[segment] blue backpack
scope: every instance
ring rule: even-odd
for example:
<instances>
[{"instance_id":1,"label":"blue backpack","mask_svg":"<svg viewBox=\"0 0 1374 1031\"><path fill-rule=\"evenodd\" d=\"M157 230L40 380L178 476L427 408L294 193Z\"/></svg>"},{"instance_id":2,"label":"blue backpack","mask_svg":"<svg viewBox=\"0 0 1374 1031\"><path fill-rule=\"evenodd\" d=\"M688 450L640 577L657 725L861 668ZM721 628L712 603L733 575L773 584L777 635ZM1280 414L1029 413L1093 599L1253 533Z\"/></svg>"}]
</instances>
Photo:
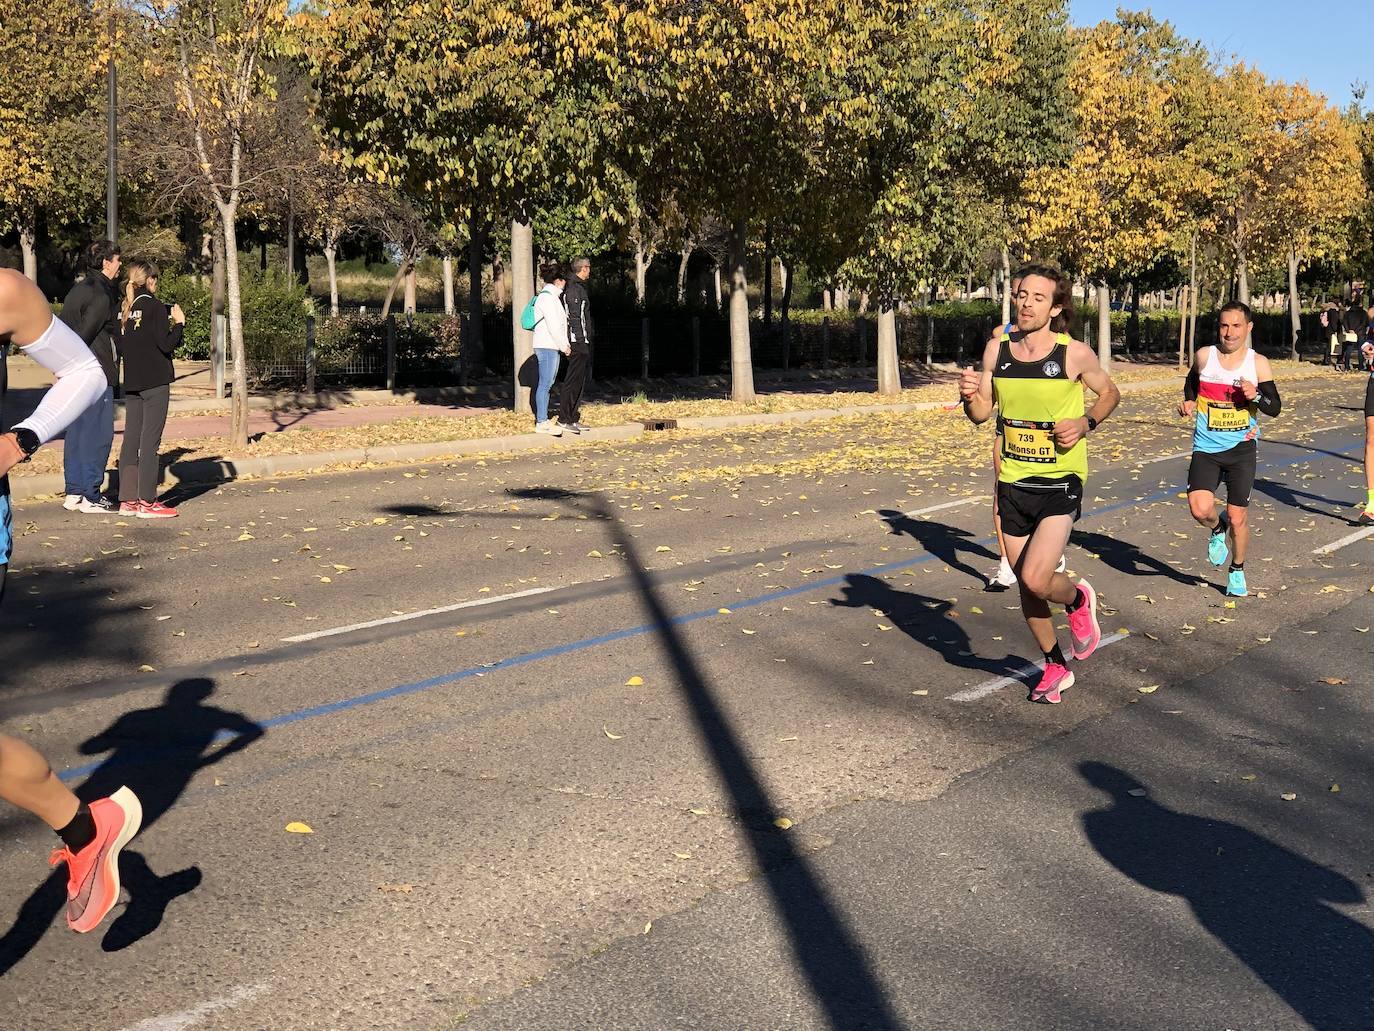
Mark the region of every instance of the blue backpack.
<instances>
[{"instance_id":1,"label":"blue backpack","mask_svg":"<svg viewBox=\"0 0 1374 1031\"><path fill-rule=\"evenodd\" d=\"M528 301L521 314L520 321L522 328L531 332L542 318L537 315L535 305L538 296L537 294Z\"/></svg>"}]
</instances>

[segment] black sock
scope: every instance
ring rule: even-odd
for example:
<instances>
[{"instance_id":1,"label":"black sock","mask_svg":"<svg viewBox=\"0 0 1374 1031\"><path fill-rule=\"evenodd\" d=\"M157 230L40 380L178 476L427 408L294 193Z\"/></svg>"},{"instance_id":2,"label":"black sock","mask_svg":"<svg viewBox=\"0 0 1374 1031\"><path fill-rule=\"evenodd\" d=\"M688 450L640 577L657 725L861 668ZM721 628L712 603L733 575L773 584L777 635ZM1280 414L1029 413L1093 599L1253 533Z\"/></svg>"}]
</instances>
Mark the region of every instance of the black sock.
<instances>
[{"instance_id":1,"label":"black sock","mask_svg":"<svg viewBox=\"0 0 1374 1031\"><path fill-rule=\"evenodd\" d=\"M1073 600L1066 605L1066 612L1072 613L1078 610L1082 605L1086 597L1084 592L1075 586L1075 596Z\"/></svg>"},{"instance_id":2,"label":"black sock","mask_svg":"<svg viewBox=\"0 0 1374 1031\"><path fill-rule=\"evenodd\" d=\"M1066 666L1067 664L1059 644L1057 642L1051 651L1043 653L1047 664L1052 663L1056 663L1062 666Z\"/></svg>"},{"instance_id":3,"label":"black sock","mask_svg":"<svg viewBox=\"0 0 1374 1031\"><path fill-rule=\"evenodd\" d=\"M1224 513L1219 518L1217 524L1212 528L1211 532L1214 536L1224 533L1228 528L1228 523L1227 518Z\"/></svg>"},{"instance_id":4,"label":"black sock","mask_svg":"<svg viewBox=\"0 0 1374 1031\"><path fill-rule=\"evenodd\" d=\"M1243 563L1232 562L1230 566L1230 571L1243 571Z\"/></svg>"},{"instance_id":5,"label":"black sock","mask_svg":"<svg viewBox=\"0 0 1374 1031\"><path fill-rule=\"evenodd\" d=\"M91 843L96 838L96 828L88 805L82 804L70 822L56 832L73 853L77 852Z\"/></svg>"}]
</instances>

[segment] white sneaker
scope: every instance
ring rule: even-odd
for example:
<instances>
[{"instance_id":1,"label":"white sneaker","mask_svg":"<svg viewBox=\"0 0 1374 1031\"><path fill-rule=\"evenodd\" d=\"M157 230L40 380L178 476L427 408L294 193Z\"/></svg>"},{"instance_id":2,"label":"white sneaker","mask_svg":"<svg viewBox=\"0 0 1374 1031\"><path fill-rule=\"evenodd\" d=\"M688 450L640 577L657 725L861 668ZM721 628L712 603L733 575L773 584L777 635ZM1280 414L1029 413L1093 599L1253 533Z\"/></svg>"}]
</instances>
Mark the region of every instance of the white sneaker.
<instances>
[{"instance_id":1,"label":"white sneaker","mask_svg":"<svg viewBox=\"0 0 1374 1031\"><path fill-rule=\"evenodd\" d=\"M82 513L107 515L117 513L117 506L102 495L93 500L82 497L75 510Z\"/></svg>"},{"instance_id":2,"label":"white sneaker","mask_svg":"<svg viewBox=\"0 0 1374 1031\"><path fill-rule=\"evenodd\" d=\"M1064 573L1066 570L1066 557L1062 555L1056 568L1056 573Z\"/></svg>"},{"instance_id":3,"label":"white sneaker","mask_svg":"<svg viewBox=\"0 0 1374 1031\"><path fill-rule=\"evenodd\" d=\"M69 494L65 496L62 507L68 512L76 511L85 499L82 495L75 495Z\"/></svg>"},{"instance_id":4,"label":"white sneaker","mask_svg":"<svg viewBox=\"0 0 1374 1031\"><path fill-rule=\"evenodd\" d=\"M562 436L562 430L556 423L551 420L547 420L536 424L535 428L535 432L542 433L557 437Z\"/></svg>"},{"instance_id":5,"label":"white sneaker","mask_svg":"<svg viewBox=\"0 0 1374 1031\"><path fill-rule=\"evenodd\" d=\"M1016 585L1018 579L1004 555L1000 561L998 570L985 586L984 590L993 593L1007 590Z\"/></svg>"}]
</instances>

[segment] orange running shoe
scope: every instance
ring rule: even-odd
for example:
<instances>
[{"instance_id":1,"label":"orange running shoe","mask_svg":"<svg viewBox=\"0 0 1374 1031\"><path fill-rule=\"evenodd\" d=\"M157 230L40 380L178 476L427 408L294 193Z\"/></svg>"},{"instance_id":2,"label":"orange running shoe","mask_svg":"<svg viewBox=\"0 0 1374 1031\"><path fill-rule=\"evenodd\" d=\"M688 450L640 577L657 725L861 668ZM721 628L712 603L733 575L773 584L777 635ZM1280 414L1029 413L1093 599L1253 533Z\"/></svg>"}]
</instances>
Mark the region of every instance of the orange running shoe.
<instances>
[{"instance_id":1,"label":"orange running shoe","mask_svg":"<svg viewBox=\"0 0 1374 1031\"><path fill-rule=\"evenodd\" d=\"M126 787L122 787L109 797L90 803L90 812L96 827L96 837L86 846L74 854L66 845L52 853L50 865L66 862L68 874L66 919L72 930L82 933L93 931L117 903L120 893L118 858L120 852L141 826L142 808L137 796Z\"/></svg>"}]
</instances>

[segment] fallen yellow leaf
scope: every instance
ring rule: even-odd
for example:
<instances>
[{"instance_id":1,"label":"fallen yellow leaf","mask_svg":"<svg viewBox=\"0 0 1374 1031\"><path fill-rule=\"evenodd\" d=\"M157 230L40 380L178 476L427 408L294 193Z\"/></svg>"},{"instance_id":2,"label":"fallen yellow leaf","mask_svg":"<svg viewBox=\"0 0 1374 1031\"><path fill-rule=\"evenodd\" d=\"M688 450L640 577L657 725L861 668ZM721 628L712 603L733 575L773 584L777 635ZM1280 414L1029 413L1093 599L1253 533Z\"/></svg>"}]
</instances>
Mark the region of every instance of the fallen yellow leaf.
<instances>
[{"instance_id":1,"label":"fallen yellow leaf","mask_svg":"<svg viewBox=\"0 0 1374 1031\"><path fill-rule=\"evenodd\" d=\"M1291 792L1281 793L1280 798L1286 801L1292 801L1297 799L1297 795Z\"/></svg>"},{"instance_id":2,"label":"fallen yellow leaf","mask_svg":"<svg viewBox=\"0 0 1374 1031\"><path fill-rule=\"evenodd\" d=\"M625 683L625 686L641 686L645 683L641 676L635 675L629 678Z\"/></svg>"},{"instance_id":3,"label":"fallen yellow leaf","mask_svg":"<svg viewBox=\"0 0 1374 1031\"><path fill-rule=\"evenodd\" d=\"M1158 690L1160 685L1156 684L1137 688L1138 692L1144 694L1151 694Z\"/></svg>"},{"instance_id":4,"label":"fallen yellow leaf","mask_svg":"<svg viewBox=\"0 0 1374 1031\"><path fill-rule=\"evenodd\" d=\"M314 834L313 829L307 824L300 822L291 822L286 825L285 830L290 833L299 834Z\"/></svg>"},{"instance_id":5,"label":"fallen yellow leaf","mask_svg":"<svg viewBox=\"0 0 1374 1031\"><path fill-rule=\"evenodd\" d=\"M778 817L773 821L773 825L778 828L784 830L790 829L793 825L793 821L786 817Z\"/></svg>"},{"instance_id":6,"label":"fallen yellow leaf","mask_svg":"<svg viewBox=\"0 0 1374 1031\"><path fill-rule=\"evenodd\" d=\"M613 740L619 740L623 738L623 735L614 734L603 724L603 732L608 739Z\"/></svg>"}]
</instances>

